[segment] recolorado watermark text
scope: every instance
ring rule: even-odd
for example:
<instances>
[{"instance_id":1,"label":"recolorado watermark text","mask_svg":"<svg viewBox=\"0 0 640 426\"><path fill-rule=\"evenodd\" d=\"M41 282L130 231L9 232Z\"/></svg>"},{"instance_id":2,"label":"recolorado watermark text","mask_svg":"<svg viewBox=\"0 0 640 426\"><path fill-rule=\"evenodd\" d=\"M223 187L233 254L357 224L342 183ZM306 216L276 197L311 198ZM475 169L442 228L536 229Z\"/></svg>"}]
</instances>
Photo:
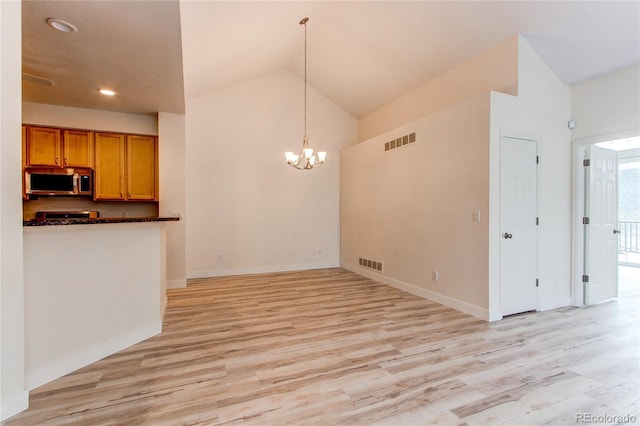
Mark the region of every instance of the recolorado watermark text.
<instances>
[{"instance_id":1,"label":"recolorado watermark text","mask_svg":"<svg viewBox=\"0 0 640 426\"><path fill-rule=\"evenodd\" d=\"M628 414L624 415L595 414L592 413L576 413L576 423L587 424L634 424L638 422L638 420L636 416Z\"/></svg>"}]
</instances>

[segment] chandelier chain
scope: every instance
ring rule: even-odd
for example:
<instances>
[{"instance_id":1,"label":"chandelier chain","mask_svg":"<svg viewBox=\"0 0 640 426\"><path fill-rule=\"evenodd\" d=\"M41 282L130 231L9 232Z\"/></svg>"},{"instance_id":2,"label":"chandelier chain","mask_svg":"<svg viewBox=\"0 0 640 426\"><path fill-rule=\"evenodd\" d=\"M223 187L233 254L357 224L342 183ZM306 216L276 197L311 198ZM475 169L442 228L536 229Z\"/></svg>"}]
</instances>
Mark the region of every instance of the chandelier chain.
<instances>
[{"instance_id":1,"label":"chandelier chain","mask_svg":"<svg viewBox=\"0 0 640 426\"><path fill-rule=\"evenodd\" d=\"M307 28L306 21L304 21L304 31L305 35L304 38L304 137L307 138Z\"/></svg>"}]
</instances>

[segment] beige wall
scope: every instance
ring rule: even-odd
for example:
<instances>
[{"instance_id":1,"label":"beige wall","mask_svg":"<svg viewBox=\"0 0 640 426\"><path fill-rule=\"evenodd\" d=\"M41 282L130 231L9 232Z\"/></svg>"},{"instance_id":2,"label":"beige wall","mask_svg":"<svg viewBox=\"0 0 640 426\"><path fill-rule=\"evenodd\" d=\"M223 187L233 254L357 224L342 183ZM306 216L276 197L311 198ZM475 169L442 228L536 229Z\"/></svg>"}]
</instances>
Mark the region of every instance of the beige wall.
<instances>
[{"instance_id":1,"label":"beige wall","mask_svg":"<svg viewBox=\"0 0 640 426\"><path fill-rule=\"evenodd\" d=\"M302 172L286 165L284 151L300 151L303 134L303 82L288 71L280 71L187 101L186 128L186 239L187 277L197 277L337 266L339 258L339 209L340 149L357 139L357 120L309 87L308 94L308 132L311 148L328 150L327 161L320 169Z\"/></svg>"},{"instance_id":2,"label":"beige wall","mask_svg":"<svg viewBox=\"0 0 640 426\"><path fill-rule=\"evenodd\" d=\"M636 130L640 128L640 66L636 65L631 67L577 84L572 87L572 118L576 120L576 128L571 131L571 136L573 140L604 135L630 130Z\"/></svg>"},{"instance_id":3,"label":"beige wall","mask_svg":"<svg viewBox=\"0 0 640 426\"><path fill-rule=\"evenodd\" d=\"M382 134L343 151L341 178L341 261L345 267L484 319L488 319L488 226L489 94L485 93L448 107L421 119ZM386 141L412 132L416 133L416 143L385 152ZM382 274L358 267L360 257L383 262ZM480 211L480 222L473 222L473 211ZM440 275L437 282L431 277L434 271Z\"/></svg>"},{"instance_id":4,"label":"beige wall","mask_svg":"<svg viewBox=\"0 0 640 426\"><path fill-rule=\"evenodd\" d=\"M20 169L21 165L21 115L19 107L21 100L21 6L19 1L1 1L0 6L0 116L0 309L0 420L3 420L25 409L28 404L28 396L24 383L24 299L22 213Z\"/></svg>"},{"instance_id":5,"label":"beige wall","mask_svg":"<svg viewBox=\"0 0 640 426\"><path fill-rule=\"evenodd\" d=\"M168 223L166 232L167 244L167 288L175 288L186 287L185 230L186 183L185 178L185 116L160 112L158 116L159 137L160 199L160 216L181 216L181 221Z\"/></svg>"},{"instance_id":6,"label":"beige wall","mask_svg":"<svg viewBox=\"0 0 640 426\"><path fill-rule=\"evenodd\" d=\"M567 123L571 114L571 88L559 80L522 37L518 37L516 50L492 64L495 69L510 69L517 60L517 96L495 92L470 98L451 105L444 100L430 106L439 108L421 119L388 131L344 151L342 177L342 262L349 268L485 319L501 319L499 293L499 150L501 134L529 137L539 140L540 153L538 214L541 221L538 231L537 265L540 282L537 305L540 311L570 305L571 203L571 143ZM396 122L403 115L409 99L418 100L426 85L375 113L384 127ZM419 128L421 143L384 154L384 141ZM450 88L475 70L472 61L446 77ZM382 275L358 267L358 256L384 262ZM477 88L491 89L491 77L478 73ZM481 223L471 222L474 209L481 212ZM431 274L437 270L440 280L434 281ZM364 127L367 134L375 127ZM367 117L360 122L368 126ZM454 92L453 98L464 95Z\"/></svg>"},{"instance_id":7,"label":"beige wall","mask_svg":"<svg viewBox=\"0 0 640 426\"><path fill-rule=\"evenodd\" d=\"M22 105L23 123L28 124L44 125L114 132L131 133L158 135L158 120L157 115L130 114L80 108L24 102Z\"/></svg>"},{"instance_id":8,"label":"beige wall","mask_svg":"<svg viewBox=\"0 0 640 426\"><path fill-rule=\"evenodd\" d=\"M366 140L395 128L456 104L471 97L493 90L510 94L517 95L517 74L518 70L517 57L517 37L513 37L500 45L463 63L392 102L362 118L359 124L359 140Z\"/></svg>"}]
</instances>

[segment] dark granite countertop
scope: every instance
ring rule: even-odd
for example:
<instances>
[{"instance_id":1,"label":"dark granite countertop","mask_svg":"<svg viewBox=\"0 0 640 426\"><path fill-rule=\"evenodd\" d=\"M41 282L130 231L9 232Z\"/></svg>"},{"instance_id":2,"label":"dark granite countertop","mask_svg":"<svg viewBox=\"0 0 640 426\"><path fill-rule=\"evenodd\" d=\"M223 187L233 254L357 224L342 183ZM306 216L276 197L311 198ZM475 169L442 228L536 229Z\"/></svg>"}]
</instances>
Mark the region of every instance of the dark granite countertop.
<instances>
[{"instance_id":1,"label":"dark granite countertop","mask_svg":"<svg viewBox=\"0 0 640 426\"><path fill-rule=\"evenodd\" d=\"M39 220L31 220L23 221L23 226L48 226L71 225L102 224L125 223L161 222L166 221L179 221L180 217L170 216L172 217L129 217L97 218L93 219L87 218L74 218Z\"/></svg>"}]
</instances>

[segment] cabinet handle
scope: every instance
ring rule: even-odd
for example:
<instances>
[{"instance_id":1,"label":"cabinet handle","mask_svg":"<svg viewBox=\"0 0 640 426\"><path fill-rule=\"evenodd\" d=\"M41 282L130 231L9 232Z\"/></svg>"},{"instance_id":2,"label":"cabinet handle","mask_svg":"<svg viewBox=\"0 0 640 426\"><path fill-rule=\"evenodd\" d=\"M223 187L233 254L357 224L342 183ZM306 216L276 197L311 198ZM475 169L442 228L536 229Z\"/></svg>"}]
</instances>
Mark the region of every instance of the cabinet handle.
<instances>
[{"instance_id":1,"label":"cabinet handle","mask_svg":"<svg viewBox=\"0 0 640 426\"><path fill-rule=\"evenodd\" d=\"M58 165L59 165L59 160L56 156L55 160L55 164Z\"/></svg>"},{"instance_id":2,"label":"cabinet handle","mask_svg":"<svg viewBox=\"0 0 640 426\"><path fill-rule=\"evenodd\" d=\"M69 163L68 162L67 158L65 158L64 157L63 162L65 166Z\"/></svg>"},{"instance_id":3,"label":"cabinet handle","mask_svg":"<svg viewBox=\"0 0 640 426\"><path fill-rule=\"evenodd\" d=\"M131 198L131 194L129 193L127 194L128 198Z\"/></svg>"}]
</instances>

